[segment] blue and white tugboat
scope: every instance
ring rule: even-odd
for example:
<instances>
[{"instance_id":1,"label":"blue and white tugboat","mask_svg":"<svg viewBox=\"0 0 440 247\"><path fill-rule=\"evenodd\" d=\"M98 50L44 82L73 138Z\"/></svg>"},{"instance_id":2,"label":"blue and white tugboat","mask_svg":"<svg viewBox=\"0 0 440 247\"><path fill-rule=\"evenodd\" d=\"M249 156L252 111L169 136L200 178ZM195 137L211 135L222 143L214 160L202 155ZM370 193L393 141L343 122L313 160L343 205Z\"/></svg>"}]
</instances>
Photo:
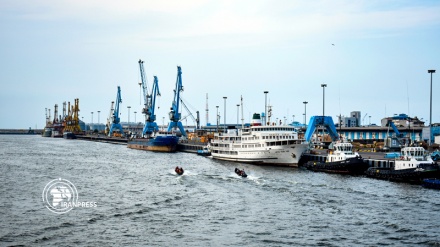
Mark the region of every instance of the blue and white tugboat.
<instances>
[{"instance_id":1,"label":"blue and white tugboat","mask_svg":"<svg viewBox=\"0 0 440 247\"><path fill-rule=\"evenodd\" d=\"M438 177L440 173L439 165L433 161L431 157L423 147L410 146L401 148L400 156L388 162L386 167L371 167L367 169L366 174L369 177L388 180L395 181L418 183L421 183L423 179L427 178Z\"/></svg>"},{"instance_id":2,"label":"blue and white tugboat","mask_svg":"<svg viewBox=\"0 0 440 247\"><path fill-rule=\"evenodd\" d=\"M306 169L318 172L335 173L344 174L361 175L367 170L369 166L357 152L353 152L353 146L350 142L339 141L331 145L333 146L328 150L328 154L325 162L313 161L309 161L303 165Z\"/></svg>"}]
</instances>

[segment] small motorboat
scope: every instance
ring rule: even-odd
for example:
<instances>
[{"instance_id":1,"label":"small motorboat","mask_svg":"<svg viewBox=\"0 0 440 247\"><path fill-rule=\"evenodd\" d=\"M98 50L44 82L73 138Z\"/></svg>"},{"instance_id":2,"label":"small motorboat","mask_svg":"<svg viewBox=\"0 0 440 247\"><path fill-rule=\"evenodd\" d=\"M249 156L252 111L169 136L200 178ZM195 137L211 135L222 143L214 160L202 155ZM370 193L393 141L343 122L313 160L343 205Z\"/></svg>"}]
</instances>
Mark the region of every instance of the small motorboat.
<instances>
[{"instance_id":1,"label":"small motorboat","mask_svg":"<svg viewBox=\"0 0 440 247\"><path fill-rule=\"evenodd\" d=\"M235 168L235 173L239 176L243 177L247 177L247 175L244 170L241 170L237 168Z\"/></svg>"},{"instance_id":2,"label":"small motorboat","mask_svg":"<svg viewBox=\"0 0 440 247\"><path fill-rule=\"evenodd\" d=\"M197 150L197 154L203 156L210 156L211 154L211 152L208 146L206 146L199 150Z\"/></svg>"},{"instance_id":3,"label":"small motorboat","mask_svg":"<svg viewBox=\"0 0 440 247\"><path fill-rule=\"evenodd\" d=\"M178 175L182 175L184 172L183 168L181 166L180 168L177 166L176 165L175 171Z\"/></svg>"}]
</instances>

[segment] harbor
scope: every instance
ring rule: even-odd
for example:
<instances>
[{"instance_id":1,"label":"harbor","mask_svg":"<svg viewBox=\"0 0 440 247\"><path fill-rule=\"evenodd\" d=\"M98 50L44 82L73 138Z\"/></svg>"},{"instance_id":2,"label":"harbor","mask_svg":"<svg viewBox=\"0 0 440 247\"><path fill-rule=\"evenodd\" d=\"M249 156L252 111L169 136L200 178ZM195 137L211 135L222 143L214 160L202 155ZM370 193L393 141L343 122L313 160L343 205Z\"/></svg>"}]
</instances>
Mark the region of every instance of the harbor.
<instances>
[{"instance_id":1,"label":"harbor","mask_svg":"<svg viewBox=\"0 0 440 247\"><path fill-rule=\"evenodd\" d=\"M440 96L439 85L440 1L434 1L277 1L138 1L129 3L117 1L42 1L7 1L1 5L2 37L2 75L0 137L0 246L201 246L250 246L279 247L302 246L400 246L405 247L440 246Z\"/></svg>"},{"instance_id":2,"label":"harbor","mask_svg":"<svg viewBox=\"0 0 440 247\"><path fill-rule=\"evenodd\" d=\"M144 115L144 123L131 124L129 119L125 126L120 117L122 98L121 86L117 86L116 100L111 102L110 110L105 127L97 129L93 123L89 132L86 124L79 120L79 98L75 99L74 105L63 103L63 114L58 116L58 104L54 106L54 117L51 121L50 109L46 109L46 124L41 137L58 137L108 143L121 144L131 149L157 153L187 152L210 157L216 160L267 166L280 166L304 168L311 171L365 176L393 181L423 184L426 179L440 179L440 168L438 161L440 124L432 124L427 128L423 120L403 113L381 119L381 126L373 124L363 125L367 113L362 117L361 111L352 111L349 117L338 116L336 125L331 116L319 115L312 115L308 122L304 112L304 125L297 122L287 123L286 119L273 121L272 114L272 106L265 101L264 112L254 114L248 123L244 122L243 109L244 105L242 96L237 107L237 124L220 123L220 116L217 109L216 125L200 126L200 116L198 110L194 116L182 99L183 85L182 68L178 66L173 100L170 108L168 125L157 123L156 98L161 95L157 75L152 85L148 86L143 60L139 59L140 83L140 91L144 104L140 112ZM189 128L183 124L183 120L190 116L194 121L195 125ZM208 124L208 92L206 98L206 121ZM365 146L369 158L363 157L361 151ZM176 173L182 175L184 170L176 166ZM182 109L186 109L189 115L182 118ZM325 156L319 153L320 148L326 150ZM238 122L241 109L241 124ZM373 155L381 152L386 155ZM269 91L264 91L265 97ZM327 84L323 84L323 91Z\"/></svg>"}]
</instances>

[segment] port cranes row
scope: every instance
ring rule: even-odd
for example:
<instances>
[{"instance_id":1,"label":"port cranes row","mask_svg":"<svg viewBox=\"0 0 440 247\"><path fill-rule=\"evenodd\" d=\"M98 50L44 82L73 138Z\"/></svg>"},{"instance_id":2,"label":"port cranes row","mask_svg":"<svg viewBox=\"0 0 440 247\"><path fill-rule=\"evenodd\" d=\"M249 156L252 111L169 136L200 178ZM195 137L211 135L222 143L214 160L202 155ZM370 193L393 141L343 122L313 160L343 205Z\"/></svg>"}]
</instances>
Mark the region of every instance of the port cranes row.
<instances>
[{"instance_id":1,"label":"port cranes row","mask_svg":"<svg viewBox=\"0 0 440 247\"><path fill-rule=\"evenodd\" d=\"M144 61L140 60L138 61L141 78L141 82L140 84L143 96L144 106L142 112L145 116L145 122L142 134L143 137L149 138L153 137L155 133L159 131L158 125L155 121L156 119L155 110L156 100L157 96L161 96L159 88L157 76L154 76L154 80L150 94L148 90L147 79L145 74ZM193 119L198 123L199 116L197 111L197 120L194 117L182 100L179 93L183 91L182 80L182 74L181 67L177 65L177 73L176 86L174 90L174 97L169 114L170 122L168 128L168 132L171 132L172 130L179 129L182 135L186 138L186 133L181 122L180 103L185 107ZM112 136L115 129L119 129L120 133L124 135L119 116L119 104L122 103L120 86L118 86L116 101L112 102L110 111L111 119L111 122L109 117L107 121L107 128L108 136Z\"/></svg>"}]
</instances>

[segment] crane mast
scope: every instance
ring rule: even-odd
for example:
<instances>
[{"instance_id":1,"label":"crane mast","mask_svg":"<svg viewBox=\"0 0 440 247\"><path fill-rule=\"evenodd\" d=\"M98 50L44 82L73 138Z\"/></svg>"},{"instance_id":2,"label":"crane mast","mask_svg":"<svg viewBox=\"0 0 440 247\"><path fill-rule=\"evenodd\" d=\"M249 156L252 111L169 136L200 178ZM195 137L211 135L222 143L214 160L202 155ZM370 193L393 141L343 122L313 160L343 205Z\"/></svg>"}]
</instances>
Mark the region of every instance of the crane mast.
<instances>
[{"instance_id":1,"label":"crane mast","mask_svg":"<svg viewBox=\"0 0 440 247\"><path fill-rule=\"evenodd\" d=\"M139 59L139 64L140 68L143 97L144 99L144 108L142 109L142 113L145 114L145 123L142 134L143 136L150 137L159 130L157 123L155 122L156 118L155 111L155 107L156 97L160 95L157 76L154 76L154 80L150 95L148 92L148 88L147 88L145 72L143 63L145 62Z\"/></svg>"},{"instance_id":2,"label":"crane mast","mask_svg":"<svg viewBox=\"0 0 440 247\"><path fill-rule=\"evenodd\" d=\"M123 137L124 135L124 133L122 127L120 123L119 112L119 104L122 103L120 86L118 86L117 89L117 95L115 103L115 110L114 108L112 119L112 123L110 127L109 136L112 136L113 132L115 129L119 129L120 132Z\"/></svg>"},{"instance_id":3,"label":"crane mast","mask_svg":"<svg viewBox=\"0 0 440 247\"><path fill-rule=\"evenodd\" d=\"M174 128L179 128L179 129L181 133L184 137L187 137L186 131L185 133L182 123L180 121L181 117L181 113L179 113L180 92L183 91L182 81L181 74L182 74L180 66L177 66L178 74L177 72L176 86L174 90L174 98L172 104L171 110L169 114L170 122L168 127L168 131L170 131Z\"/></svg>"},{"instance_id":4,"label":"crane mast","mask_svg":"<svg viewBox=\"0 0 440 247\"><path fill-rule=\"evenodd\" d=\"M105 130L105 134L108 135L110 130L111 122L112 117L114 109L114 101L112 101L111 104L110 111L108 116Z\"/></svg>"}]
</instances>

